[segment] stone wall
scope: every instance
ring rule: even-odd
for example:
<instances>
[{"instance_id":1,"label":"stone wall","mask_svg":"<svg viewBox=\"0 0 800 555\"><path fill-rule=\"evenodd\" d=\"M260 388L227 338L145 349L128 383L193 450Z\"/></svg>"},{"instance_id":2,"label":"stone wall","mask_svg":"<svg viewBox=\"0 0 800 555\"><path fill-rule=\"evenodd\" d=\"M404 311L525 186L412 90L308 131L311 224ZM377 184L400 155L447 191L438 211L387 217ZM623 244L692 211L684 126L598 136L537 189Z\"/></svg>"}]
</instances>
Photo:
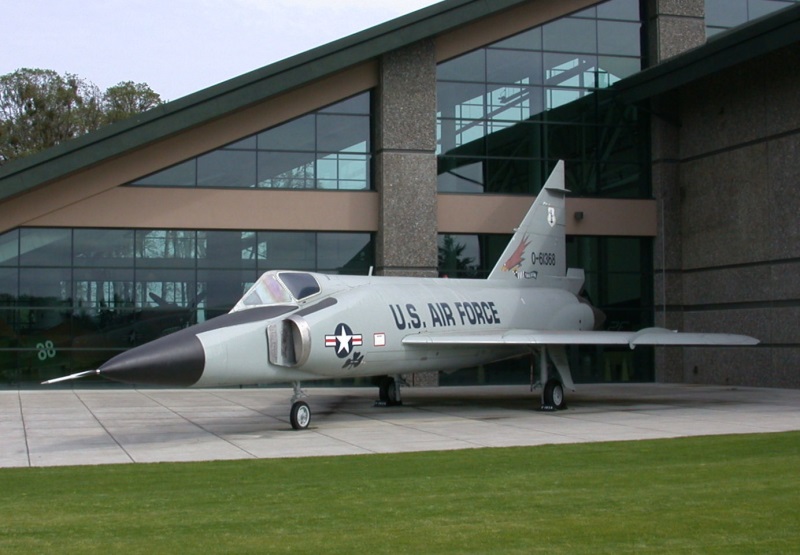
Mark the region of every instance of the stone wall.
<instances>
[{"instance_id":1,"label":"stone wall","mask_svg":"<svg viewBox=\"0 0 800 555\"><path fill-rule=\"evenodd\" d=\"M661 368L658 378L664 381L800 388L800 104L796 99L800 84L800 73L794 70L800 63L800 43L690 84L679 91L677 113L680 125L673 130L677 146L677 189L671 188L664 206L679 206L679 221L675 220L675 210L670 210L665 241L669 246L663 273L671 283L660 290L667 300L665 318L679 310L681 323L686 331L712 331L745 333L758 337L763 344L751 349L684 348L679 368ZM680 264L680 271L674 272L676 262Z\"/></svg>"}]
</instances>

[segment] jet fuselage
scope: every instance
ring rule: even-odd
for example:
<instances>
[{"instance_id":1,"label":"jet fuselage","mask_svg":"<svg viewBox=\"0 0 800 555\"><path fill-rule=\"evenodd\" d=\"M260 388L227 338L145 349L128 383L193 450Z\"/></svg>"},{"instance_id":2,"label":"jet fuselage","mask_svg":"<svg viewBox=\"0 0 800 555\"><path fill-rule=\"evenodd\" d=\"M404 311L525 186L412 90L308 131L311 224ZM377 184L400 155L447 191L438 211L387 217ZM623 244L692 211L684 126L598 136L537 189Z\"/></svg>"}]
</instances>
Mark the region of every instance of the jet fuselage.
<instances>
[{"instance_id":1,"label":"jet fuselage","mask_svg":"<svg viewBox=\"0 0 800 555\"><path fill-rule=\"evenodd\" d=\"M153 364L152 377L164 385L209 387L259 384L393 374L424 371L454 370L520 355L530 351L528 347L479 345L469 348L443 346L435 350L402 344L403 337L430 331L442 333L495 332L512 329L592 329L595 320L591 308L570 292L561 289L513 287L513 282L474 280L336 276L282 271L276 275L299 275L316 280L320 292L293 303L246 308L240 304L233 312L167 336L147 345L149 356L143 360L137 348L122 354L100 368L101 375L120 381L140 382L149 372L140 366ZM381 287L373 286L377 278Z\"/></svg>"}]
</instances>

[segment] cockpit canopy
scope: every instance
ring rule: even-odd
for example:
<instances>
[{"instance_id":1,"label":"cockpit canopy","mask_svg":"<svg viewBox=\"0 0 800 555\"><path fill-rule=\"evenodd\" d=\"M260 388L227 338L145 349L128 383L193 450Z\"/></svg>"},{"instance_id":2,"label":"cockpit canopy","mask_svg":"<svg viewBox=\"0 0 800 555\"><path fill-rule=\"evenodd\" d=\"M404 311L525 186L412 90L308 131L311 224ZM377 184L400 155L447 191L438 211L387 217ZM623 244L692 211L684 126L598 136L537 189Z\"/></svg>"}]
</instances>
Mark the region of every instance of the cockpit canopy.
<instances>
[{"instance_id":1,"label":"cockpit canopy","mask_svg":"<svg viewBox=\"0 0 800 555\"><path fill-rule=\"evenodd\" d=\"M263 306L286 304L295 304L320 293L320 285L312 274L302 272L280 271L273 270L263 274L235 306L232 312Z\"/></svg>"}]
</instances>

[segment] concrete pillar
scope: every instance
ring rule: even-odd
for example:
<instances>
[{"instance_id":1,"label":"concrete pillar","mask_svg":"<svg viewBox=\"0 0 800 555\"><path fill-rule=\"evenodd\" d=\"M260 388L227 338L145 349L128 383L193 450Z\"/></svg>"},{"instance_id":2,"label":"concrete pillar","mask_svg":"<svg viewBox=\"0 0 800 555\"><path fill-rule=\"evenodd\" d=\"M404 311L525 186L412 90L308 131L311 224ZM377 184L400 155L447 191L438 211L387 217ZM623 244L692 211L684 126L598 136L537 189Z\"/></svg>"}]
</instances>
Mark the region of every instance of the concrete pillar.
<instances>
[{"instance_id":1,"label":"concrete pillar","mask_svg":"<svg viewBox=\"0 0 800 555\"><path fill-rule=\"evenodd\" d=\"M380 77L376 106L376 140L375 174L376 188L380 195L380 223L376 238L376 273L383 275L433 277L438 276L436 122L436 69L435 46L432 40L425 40L383 55L380 67ZM411 386L438 386L438 372L426 372L403 376Z\"/></svg>"},{"instance_id":2,"label":"concrete pillar","mask_svg":"<svg viewBox=\"0 0 800 555\"><path fill-rule=\"evenodd\" d=\"M380 79L376 103L375 188L380 194L380 224L376 239L376 273L384 275L406 275L436 277L438 264L437 227L436 103L436 71L435 48L433 41L425 40L383 55L380 67Z\"/></svg>"},{"instance_id":3,"label":"concrete pillar","mask_svg":"<svg viewBox=\"0 0 800 555\"><path fill-rule=\"evenodd\" d=\"M704 44L706 39L705 32L705 9L704 0L648 0L648 37L650 66L656 64L690 49Z\"/></svg>"}]
</instances>

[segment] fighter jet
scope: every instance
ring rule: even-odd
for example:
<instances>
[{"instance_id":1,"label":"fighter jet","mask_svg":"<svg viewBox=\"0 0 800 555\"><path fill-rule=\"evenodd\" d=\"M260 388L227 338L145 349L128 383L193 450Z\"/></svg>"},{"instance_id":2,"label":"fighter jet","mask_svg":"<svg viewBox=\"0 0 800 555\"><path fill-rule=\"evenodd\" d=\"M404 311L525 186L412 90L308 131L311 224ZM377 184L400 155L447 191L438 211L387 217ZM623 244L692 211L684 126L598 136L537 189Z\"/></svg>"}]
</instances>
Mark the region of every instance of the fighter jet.
<instances>
[{"instance_id":1,"label":"fighter jet","mask_svg":"<svg viewBox=\"0 0 800 555\"><path fill-rule=\"evenodd\" d=\"M292 382L294 389L289 420L294 429L308 428L312 414L300 386L301 382L351 377L377 377L381 402L392 405L400 403L399 376L406 373L456 370L520 356L537 356L542 407L559 410L565 407L565 389L575 390L565 350L566 345L713 345L753 345L759 342L753 337L729 334L679 333L658 327L631 332L600 330L603 315L580 296L584 282L583 270L566 268L564 163L559 162L486 280L429 278L327 275L308 272L275 270L264 273L229 313L179 331L117 355L99 368L44 382L52 383L96 374L123 383L195 387L215 387Z\"/></svg>"}]
</instances>

